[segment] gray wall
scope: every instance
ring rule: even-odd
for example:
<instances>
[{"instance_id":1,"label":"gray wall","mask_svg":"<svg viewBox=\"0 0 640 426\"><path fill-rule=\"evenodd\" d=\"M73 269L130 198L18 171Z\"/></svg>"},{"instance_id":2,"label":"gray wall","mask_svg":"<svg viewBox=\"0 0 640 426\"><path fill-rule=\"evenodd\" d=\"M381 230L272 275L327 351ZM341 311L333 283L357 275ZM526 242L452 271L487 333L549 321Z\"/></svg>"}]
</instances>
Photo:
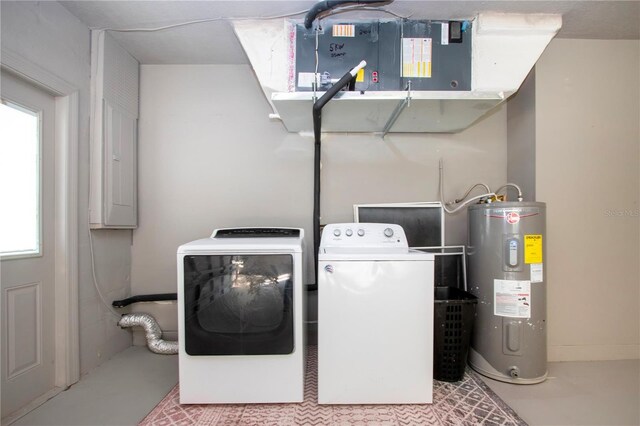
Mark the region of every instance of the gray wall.
<instances>
[{"instance_id":1,"label":"gray wall","mask_svg":"<svg viewBox=\"0 0 640 426\"><path fill-rule=\"evenodd\" d=\"M93 285L89 249L87 213L88 209L89 122L90 64L90 37L88 28L56 2L13 2L1 1L1 45L80 89L79 105L80 109L79 158L79 281L80 317L80 353L81 373L86 372L131 344L131 334L116 327L116 320L99 301ZM109 300L127 295L129 290L131 231L102 231L94 233L97 264L96 271L103 294Z\"/></svg>"},{"instance_id":2,"label":"gray wall","mask_svg":"<svg viewBox=\"0 0 640 426\"><path fill-rule=\"evenodd\" d=\"M547 226L548 320L549 326L548 343L550 360L578 360L640 358L640 279L638 266L640 257L639 197L640 191L640 41L574 40L559 39L552 42L537 64L535 81L536 191L538 200L548 202Z\"/></svg>"},{"instance_id":3,"label":"gray wall","mask_svg":"<svg viewBox=\"0 0 640 426\"><path fill-rule=\"evenodd\" d=\"M143 65L141 76L141 99L139 145L139 227L133 235L132 289L134 293L176 291L175 251L178 245L191 240L208 236L215 227L268 225L304 227L307 237L307 283L313 282L312 256L313 138L287 133L281 123L268 121L269 107L250 68L246 66L166 65ZM353 221L352 208L353 203L366 203L437 200L438 158L445 158L446 192L453 198L460 195L470 183L482 180L495 187L506 180L506 112L501 108L465 132L453 135L399 134L388 135L385 141L373 135L329 134L323 137L322 199L322 222ZM448 219L447 239L450 244L466 242L465 217L461 214Z\"/></svg>"},{"instance_id":4,"label":"gray wall","mask_svg":"<svg viewBox=\"0 0 640 426\"><path fill-rule=\"evenodd\" d=\"M517 93L507 100L507 133L508 137L507 160L507 179L511 182L519 185L522 191L524 201L536 201L535 184L535 172L536 168L535 155L536 121L535 104L535 67L522 84ZM509 188L509 199L516 199L517 193L513 188Z\"/></svg>"}]
</instances>

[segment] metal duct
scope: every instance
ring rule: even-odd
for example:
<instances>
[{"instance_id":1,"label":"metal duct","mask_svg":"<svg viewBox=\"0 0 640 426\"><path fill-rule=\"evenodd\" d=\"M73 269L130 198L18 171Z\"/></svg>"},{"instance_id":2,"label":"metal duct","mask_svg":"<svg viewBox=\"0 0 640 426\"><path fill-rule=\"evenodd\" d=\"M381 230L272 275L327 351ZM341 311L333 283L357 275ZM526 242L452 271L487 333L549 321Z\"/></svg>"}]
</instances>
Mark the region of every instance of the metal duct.
<instances>
[{"instance_id":1,"label":"metal duct","mask_svg":"<svg viewBox=\"0 0 640 426\"><path fill-rule=\"evenodd\" d=\"M333 100L330 107L323 111L322 132L458 132L468 127L516 92L548 44L562 26L562 16L558 14L509 14L492 12L478 14L473 20L466 39L471 39L471 65L470 90L424 90L413 87L408 91L401 84L397 90L358 90L342 94ZM307 132L313 129L312 115L308 112L317 99L312 91L297 91L295 80L300 77L296 62L297 53L299 21L282 18L270 20L234 20L233 26L266 96L274 109L271 118L280 118L289 132ZM448 59L458 43L442 44L448 21L434 20L432 46L439 46ZM333 25L357 25L358 19L336 19L324 21L325 33L323 37L333 37ZM389 54L381 57L386 65L391 57L402 58L402 45L398 39ZM356 58L367 58L362 48L349 52ZM442 69L438 68L444 83L452 83ZM317 2L317 8L324 10L324 5L342 3L337 2ZM408 34L402 37L409 46L415 38ZM435 81L432 77L413 78L412 84L416 85L416 80ZM308 29L307 38L316 42L311 36L317 34ZM369 72L378 71L371 62ZM345 70L335 70L335 76L341 75ZM395 112L402 104L401 114ZM313 60L314 53L306 50ZM469 20L467 15L458 20ZM344 60L341 55L334 60Z\"/></svg>"},{"instance_id":2,"label":"metal duct","mask_svg":"<svg viewBox=\"0 0 640 426\"><path fill-rule=\"evenodd\" d=\"M138 326L144 328L148 347L152 352L160 354L178 354L178 341L165 341L161 339L162 335L162 332L154 317L149 314L143 313L130 313L122 316L118 323L121 328L126 328Z\"/></svg>"},{"instance_id":3,"label":"metal duct","mask_svg":"<svg viewBox=\"0 0 640 426\"><path fill-rule=\"evenodd\" d=\"M389 4L395 0L337 0L335 1L320 1L310 8L306 16L305 15L304 25L306 29L310 29L314 20L319 16L333 9L340 7L340 6L353 5L365 6L382 5Z\"/></svg>"}]
</instances>

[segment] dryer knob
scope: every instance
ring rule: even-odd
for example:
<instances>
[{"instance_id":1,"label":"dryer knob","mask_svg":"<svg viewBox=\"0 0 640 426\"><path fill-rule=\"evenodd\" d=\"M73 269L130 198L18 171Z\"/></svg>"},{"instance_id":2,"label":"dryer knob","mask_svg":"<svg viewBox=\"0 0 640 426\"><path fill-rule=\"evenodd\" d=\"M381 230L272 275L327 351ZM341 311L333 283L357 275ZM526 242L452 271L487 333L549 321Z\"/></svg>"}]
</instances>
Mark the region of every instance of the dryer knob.
<instances>
[{"instance_id":1,"label":"dryer knob","mask_svg":"<svg viewBox=\"0 0 640 426\"><path fill-rule=\"evenodd\" d=\"M335 229L333 233L334 235L334 236L338 237L342 234L341 233L340 229Z\"/></svg>"},{"instance_id":2,"label":"dryer knob","mask_svg":"<svg viewBox=\"0 0 640 426\"><path fill-rule=\"evenodd\" d=\"M387 237L393 237L394 233L393 229L389 228L386 228L384 231L384 235Z\"/></svg>"},{"instance_id":3,"label":"dryer knob","mask_svg":"<svg viewBox=\"0 0 640 426\"><path fill-rule=\"evenodd\" d=\"M353 235L353 231L350 229L346 229L345 233L347 237L349 237Z\"/></svg>"},{"instance_id":4,"label":"dryer knob","mask_svg":"<svg viewBox=\"0 0 640 426\"><path fill-rule=\"evenodd\" d=\"M357 232L358 236L362 236L361 237L365 235L365 233L364 229L359 229Z\"/></svg>"}]
</instances>

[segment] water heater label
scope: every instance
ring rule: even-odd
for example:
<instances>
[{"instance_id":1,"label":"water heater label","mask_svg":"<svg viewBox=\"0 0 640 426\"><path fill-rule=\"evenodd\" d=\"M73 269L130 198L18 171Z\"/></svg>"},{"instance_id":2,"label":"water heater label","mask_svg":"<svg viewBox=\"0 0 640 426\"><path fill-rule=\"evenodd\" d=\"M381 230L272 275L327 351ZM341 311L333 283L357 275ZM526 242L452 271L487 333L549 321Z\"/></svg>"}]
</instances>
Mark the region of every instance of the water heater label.
<instances>
[{"instance_id":1,"label":"water heater label","mask_svg":"<svg viewBox=\"0 0 640 426\"><path fill-rule=\"evenodd\" d=\"M511 211L506 214L505 218L508 224L516 224L520 221L520 217L519 213L514 211Z\"/></svg>"},{"instance_id":2,"label":"water heater label","mask_svg":"<svg viewBox=\"0 0 640 426\"><path fill-rule=\"evenodd\" d=\"M530 279L531 283L536 283L543 282L543 264L541 263L532 263L530 266Z\"/></svg>"},{"instance_id":3,"label":"water heater label","mask_svg":"<svg viewBox=\"0 0 640 426\"><path fill-rule=\"evenodd\" d=\"M532 235L525 235L525 247L524 260L525 264L543 263L543 256L542 247L543 239L542 235Z\"/></svg>"},{"instance_id":4,"label":"water heater label","mask_svg":"<svg viewBox=\"0 0 640 426\"><path fill-rule=\"evenodd\" d=\"M494 279L494 315L499 316L517 318L531 318L531 282L520 280L504 280Z\"/></svg>"}]
</instances>

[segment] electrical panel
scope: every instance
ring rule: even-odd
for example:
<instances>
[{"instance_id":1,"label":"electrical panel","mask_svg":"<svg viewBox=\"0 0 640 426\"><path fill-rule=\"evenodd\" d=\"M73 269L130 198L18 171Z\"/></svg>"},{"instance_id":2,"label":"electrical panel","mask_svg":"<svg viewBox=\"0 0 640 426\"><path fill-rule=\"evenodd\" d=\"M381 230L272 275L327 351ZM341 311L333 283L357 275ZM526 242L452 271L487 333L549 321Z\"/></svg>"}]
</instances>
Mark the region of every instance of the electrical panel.
<instances>
[{"instance_id":1,"label":"electrical panel","mask_svg":"<svg viewBox=\"0 0 640 426\"><path fill-rule=\"evenodd\" d=\"M367 66L356 75L355 91L402 91L407 89L423 91L471 91L471 23L466 21L388 20L346 21L327 20L316 24L310 29L306 29L303 24L295 24L290 51L295 53L295 59L290 65L290 86L296 91L311 91L317 79L317 91L324 91L362 60L366 60Z\"/></svg>"},{"instance_id":2,"label":"electrical panel","mask_svg":"<svg viewBox=\"0 0 640 426\"><path fill-rule=\"evenodd\" d=\"M139 63L106 32L94 31L92 35L92 100L91 123L91 154L90 227L98 229L131 229L137 227L137 138L139 99Z\"/></svg>"}]
</instances>

